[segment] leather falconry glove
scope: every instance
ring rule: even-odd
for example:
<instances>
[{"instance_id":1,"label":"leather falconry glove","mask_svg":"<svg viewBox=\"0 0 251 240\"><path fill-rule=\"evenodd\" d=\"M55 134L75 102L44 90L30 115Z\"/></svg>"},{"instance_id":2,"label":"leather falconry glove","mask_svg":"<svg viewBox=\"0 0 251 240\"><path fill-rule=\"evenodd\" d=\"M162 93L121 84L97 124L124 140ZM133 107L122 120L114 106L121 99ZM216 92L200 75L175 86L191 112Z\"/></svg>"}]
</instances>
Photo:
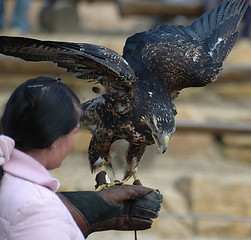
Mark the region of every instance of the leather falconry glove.
<instances>
[{"instance_id":1,"label":"leather falconry glove","mask_svg":"<svg viewBox=\"0 0 251 240\"><path fill-rule=\"evenodd\" d=\"M60 192L58 195L69 210L86 238L91 233L96 231L113 230L144 230L152 227L152 219L153 219L158 217L158 213L161 207L162 196L159 192L152 189L137 185L130 185L118 184L99 191Z\"/></svg>"}]
</instances>

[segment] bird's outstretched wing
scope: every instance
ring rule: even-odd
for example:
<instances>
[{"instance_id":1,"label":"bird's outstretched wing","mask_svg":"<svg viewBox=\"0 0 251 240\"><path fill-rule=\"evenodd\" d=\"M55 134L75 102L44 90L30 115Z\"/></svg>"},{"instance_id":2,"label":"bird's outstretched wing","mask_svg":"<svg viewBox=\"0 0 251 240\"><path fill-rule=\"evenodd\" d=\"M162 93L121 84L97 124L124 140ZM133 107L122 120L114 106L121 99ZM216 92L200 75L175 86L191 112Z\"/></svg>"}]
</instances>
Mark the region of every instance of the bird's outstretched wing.
<instances>
[{"instance_id":1,"label":"bird's outstretched wing","mask_svg":"<svg viewBox=\"0 0 251 240\"><path fill-rule=\"evenodd\" d=\"M136 34L128 39L124 48L124 52L123 57L129 62L137 76L142 75L147 71L154 78L162 83L173 99L181 89L189 87L200 87L208 84L215 80L225 60L232 48L237 38L236 28L243 16L250 2L246 0L225 0L223 3L217 6L210 12L206 13L196 20L191 25L184 27L185 26L162 25L150 31Z\"/></svg>"},{"instance_id":2,"label":"bird's outstretched wing","mask_svg":"<svg viewBox=\"0 0 251 240\"><path fill-rule=\"evenodd\" d=\"M17 57L27 61L51 61L57 64L57 66L65 68L68 72L73 72L76 78L87 79L94 79L104 86L108 94L121 90L125 90L128 95L128 98L132 98L133 91L130 91L136 83L136 78L129 64L117 53L107 48L91 44L49 41L42 41L30 38L16 37L0 36L0 53L11 56Z\"/></svg>"}]
</instances>

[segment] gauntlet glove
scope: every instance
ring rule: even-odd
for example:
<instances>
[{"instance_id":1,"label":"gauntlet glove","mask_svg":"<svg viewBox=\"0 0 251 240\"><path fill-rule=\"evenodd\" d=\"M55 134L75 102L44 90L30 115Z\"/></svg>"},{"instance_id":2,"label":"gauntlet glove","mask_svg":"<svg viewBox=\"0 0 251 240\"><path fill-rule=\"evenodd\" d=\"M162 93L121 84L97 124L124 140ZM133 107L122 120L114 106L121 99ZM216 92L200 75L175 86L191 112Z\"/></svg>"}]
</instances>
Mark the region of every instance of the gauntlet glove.
<instances>
[{"instance_id":1,"label":"gauntlet glove","mask_svg":"<svg viewBox=\"0 0 251 240\"><path fill-rule=\"evenodd\" d=\"M86 237L91 233L96 231L113 230L142 230L150 228L152 224L152 219L157 217L161 206L160 205L162 201L162 195L157 191L153 191L152 189L141 186L119 184L100 191L61 192L60 191L59 196L66 206L67 206L81 230Z\"/></svg>"}]
</instances>

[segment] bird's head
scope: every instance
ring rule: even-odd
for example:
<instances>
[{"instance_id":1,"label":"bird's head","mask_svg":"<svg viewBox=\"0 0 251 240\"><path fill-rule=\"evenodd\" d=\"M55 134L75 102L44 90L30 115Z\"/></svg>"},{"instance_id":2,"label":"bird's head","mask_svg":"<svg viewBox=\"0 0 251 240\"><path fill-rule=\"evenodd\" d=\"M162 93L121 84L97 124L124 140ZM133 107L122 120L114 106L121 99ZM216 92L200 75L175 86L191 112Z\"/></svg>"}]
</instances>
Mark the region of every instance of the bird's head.
<instances>
[{"instance_id":1,"label":"bird's head","mask_svg":"<svg viewBox=\"0 0 251 240\"><path fill-rule=\"evenodd\" d=\"M164 112L166 113L160 112L162 113L157 115L153 115L148 119L148 123L147 124L151 132L152 137L157 147L157 151L160 155L160 153L165 153L167 149L170 140L176 129L175 124L175 117L176 111L170 109L167 111Z\"/></svg>"},{"instance_id":2,"label":"bird's head","mask_svg":"<svg viewBox=\"0 0 251 240\"><path fill-rule=\"evenodd\" d=\"M160 133L152 132L152 136L154 140L158 150L157 150L159 155L161 152L164 153L166 152L170 138L170 136L165 134L160 134L162 135L158 134Z\"/></svg>"},{"instance_id":3,"label":"bird's head","mask_svg":"<svg viewBox=\"0 0 251 240\"><path fill-rule=\"evenodd\" d=\"M157 147L157 152L160 153L165 153L167 149L169 142L172 136L175 131L175 120L173 115L166 117L157 117L154 115L152 119L151 129L152 137Z\"/></svg>"}]
</instances>

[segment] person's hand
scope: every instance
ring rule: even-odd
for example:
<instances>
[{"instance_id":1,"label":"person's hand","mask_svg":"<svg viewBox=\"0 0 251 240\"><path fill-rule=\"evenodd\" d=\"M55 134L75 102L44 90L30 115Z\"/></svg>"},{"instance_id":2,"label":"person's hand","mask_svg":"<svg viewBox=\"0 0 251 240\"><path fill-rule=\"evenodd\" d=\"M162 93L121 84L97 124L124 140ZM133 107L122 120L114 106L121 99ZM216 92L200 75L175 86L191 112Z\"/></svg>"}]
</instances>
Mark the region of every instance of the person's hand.
<instances>
[{"instance_id":1,"label":"person's hand","mask_svg":"<svg viewBox=\"0 0 251 240\"><path fill-rule=\"evenodd\" d=\"M152 189L141 186L131 185L115 185L105 190L100 191L99 194L109 203L116 208L113 213L108 213L109 218L102 222L97 223L93 225L92 229L96 232L99 227L101 231L102 230L142 230L146 229L151 228L152 223L152 219L157 218L161 206L160 205L162 201L162 196L159 192Z\"/></svg>"},{"instance_id":2,"label":"person's hand","mask_svg":"<svg viewBox=\"0 0 251 240\"><path fill-rule=\"evenodd\" d=\"M96 231L113 230L142 230L150 228L152 224L152 219L156 218L160 209L162 200L162 196L159 192L152 189L137 185L127 185L121 184L112 186L100 191L60 192L59 195L72 214L75 220L85 236L87 236L91 233Z\"/></svg>"}]
</instances>

